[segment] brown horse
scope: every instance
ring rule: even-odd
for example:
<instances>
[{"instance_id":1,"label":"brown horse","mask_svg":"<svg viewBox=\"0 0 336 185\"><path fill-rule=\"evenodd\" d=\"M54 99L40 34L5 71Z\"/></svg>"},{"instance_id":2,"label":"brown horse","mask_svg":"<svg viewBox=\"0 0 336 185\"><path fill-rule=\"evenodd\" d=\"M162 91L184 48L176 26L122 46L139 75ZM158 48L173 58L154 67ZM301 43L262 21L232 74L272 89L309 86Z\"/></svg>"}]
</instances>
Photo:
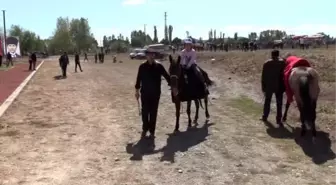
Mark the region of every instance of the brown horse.
<instances>
[{"instance_id":1,"label":"brown horse","mask_svg":"<svg viewBox=\"0 0 336 185\"><path fill-rule=\"evenodd\" d=\"M199 103L203 109L201 99L204 99L205 109L205 115L208 122L210 115L208 111L208 94L210 93L204 93L204 96L199 98L191 98L190 93L188 92L197 91L201 91L204 89L199 89L195 86L191 87L186 84L184 76L186 75L186 73L182 68L181 63L180 65L181 58L182 57L178 56L177 60L174 60L171 55L169 55L169 59L170 63L169 71L171 83L170 83L172 91L172 99L176 109L176 117L175 132L179 131L179 120L180 114L181 102L187 101L188 128L189 127L191 127L191 122L192 122L190 114L192 112L190 111L191 105L191 101L195 101L196 111L194 119L194 123L197 123L199 110ZM205 78L208 85L212 85L213 82L209 79L207 74L202 69L201 71L202 73ZM192 79L195 80L197 79Z\"/></svg>"},{"instance_id":2,"label":"brown horse","mask_svg":"<svg viewBox=\"0 0 336 185\"><path fill-rule=\"evenodd\" d=\"M293 68L290 74L289 79L289 85L293 92L294 96L296 102L300 113L301 127L301 136L305 135L307 129L312 131L313 140L316 136L315 119L316 121L316 109L317 101L320 91L319 82L319 76L316 70L310 67L305 67L301 66ZM287 102L285 112L283 117L283 121L286 121L287 117L287 114L290 104Z\"/></svg>"}]
</instances>

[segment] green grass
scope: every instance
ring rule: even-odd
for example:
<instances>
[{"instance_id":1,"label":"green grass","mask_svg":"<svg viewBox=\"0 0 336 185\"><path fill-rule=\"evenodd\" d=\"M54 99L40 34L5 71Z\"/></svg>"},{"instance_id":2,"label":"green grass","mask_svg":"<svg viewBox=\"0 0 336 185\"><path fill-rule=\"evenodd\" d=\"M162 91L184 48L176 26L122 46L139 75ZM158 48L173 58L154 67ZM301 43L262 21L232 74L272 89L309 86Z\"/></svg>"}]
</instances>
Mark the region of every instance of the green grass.
<instances>
[{"instance_id":1,"label":"green grass","mask_svg":"<svg viewBox=\"0 0 336 185\"><path fill-rule=\"evenodd\" d=\"M246 96L240 96L242 97L232 99L229 103L230 106L240 110L241 111L249 116L258 117L262 112L262 108L261 104L257 103L251 99Z\"/></svg>"}]
</instances>

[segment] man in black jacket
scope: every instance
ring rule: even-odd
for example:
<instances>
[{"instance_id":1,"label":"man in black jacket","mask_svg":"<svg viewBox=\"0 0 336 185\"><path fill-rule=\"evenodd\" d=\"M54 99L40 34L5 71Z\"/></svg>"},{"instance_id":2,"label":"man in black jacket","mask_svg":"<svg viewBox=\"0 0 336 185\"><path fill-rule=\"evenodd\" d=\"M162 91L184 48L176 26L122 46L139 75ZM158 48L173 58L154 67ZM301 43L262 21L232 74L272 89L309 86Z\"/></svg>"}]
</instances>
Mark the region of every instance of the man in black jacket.
<instances>
[{"instance_id":1,"label":"man in black jacket","mask_svg":"<svg viewBox=\"0 0 336 185\"><path fill-rule=\"evenodd\" d=\"M165 69L162 64L154 60L155 52L148 49L146 52L147 61L141 64L138 71L135 88L136 89L135 96L138 101L141 91L141 102L142 108L141 112L143 125L142 126L142 137L146 137L147 132L150 131L150 138L154 139L156 125L156 121L159 103L161 92L161 75L165 78L169 86L170 82L170 77Z\"/></svg>"},{"instance_id":2,"label":"man in black jacket","mask_svg":"<svg viewBox=\"0 0 336 185\"><path fill-rule=\"evenodd\" d=\"M66 78L67 76L67 65L69 64L69 60L66 52L64 52L59 59L60 66L62 70L62 74L63 78Z\"/></svg>"},{"instance_id":3,"label":"man in black jacket","mask_svg":"<svg viewBox=\"0 0 336 185\"><path fill-rule=\"evenodd\" d=\"M282 126L281 118L282 116L282 110L283 94L285 90L283 77L284 73L285 65L286 65L284 60L280 58L279 57L279 51L277 50L273 50L271 54L271 59L268 60L264 63L262 73L261 81L262 87L262 91L264 94L264 98L265 98L264 102L263 115L261 119L266 122L270 112L270 106L273 93L275 94L276 100L277 113L276 120L279 125Z\"/></svg>"},{"instance_id":4,"label":"man in black jacket","mask_svg":"<svg viewBox=\"0 0 336 185\"><path fill-rule=\"evenodd\" d=\"M30 57L29 64L29 70L36 70L36 64L37 58L35 52L33 52Z\"/></svg>"},{"instance_id":5,"label":"man in black jacket","mask_svg":"<svg viewBox=\"0 0 336 185\"><path fill-rule=\"evenodd\" d=\"M82 68L81 67L79 56L79 55L76 51L75 58L75 72L77 72L77 67L79 67L80 71L83 72Z\"/></svg>"}]
</instances>

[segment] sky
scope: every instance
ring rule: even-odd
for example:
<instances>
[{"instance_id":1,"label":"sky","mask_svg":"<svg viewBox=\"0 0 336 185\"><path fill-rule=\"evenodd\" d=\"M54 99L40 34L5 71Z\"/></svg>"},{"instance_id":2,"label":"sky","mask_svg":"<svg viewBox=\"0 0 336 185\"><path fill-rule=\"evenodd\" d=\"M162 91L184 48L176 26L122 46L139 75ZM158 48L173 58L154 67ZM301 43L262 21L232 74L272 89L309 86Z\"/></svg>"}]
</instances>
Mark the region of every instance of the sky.
<instances>
[{"instance_id":1,"label":"sky","mask_svg":"<svg viewBox=\"0 0 336 185\"><path fill-rule=\"evenodd\" d=\"M97 0L96 2L91 0L59 0L55 1L35 0L26 1L22 0L15 0L15 6L10 3L2 4L1 8L6 10L6 21L7 29L14 24L35 32L42 38L47 38L51 36L56 27L56 18L61 17L78 18L83 17L88 18L91 30L98 42L101 41L103 36L119 35L119 33L125 36L129 37L132 30L143 30L146 26L146 32L153 36L154 25L157 26L159 40L164 36L164 12L167 12L167 25L173 25L173 37L185 38L187 30L192 37L207 39L209 30L216 29L218 38L221 31L227 36L233 37L234 33L237 31L239 36L245 36L254 31L258 33L263 30L270 29L279 29L284 30L289 34L293 34L297 35L304 34L311 35L321 31L336 37L336 12L335 14L336 1L332 0L315 1L299 0L283 0L279 1L257 0L232 0L228 1L224 0Z\"/></svg>"}]
</instances>

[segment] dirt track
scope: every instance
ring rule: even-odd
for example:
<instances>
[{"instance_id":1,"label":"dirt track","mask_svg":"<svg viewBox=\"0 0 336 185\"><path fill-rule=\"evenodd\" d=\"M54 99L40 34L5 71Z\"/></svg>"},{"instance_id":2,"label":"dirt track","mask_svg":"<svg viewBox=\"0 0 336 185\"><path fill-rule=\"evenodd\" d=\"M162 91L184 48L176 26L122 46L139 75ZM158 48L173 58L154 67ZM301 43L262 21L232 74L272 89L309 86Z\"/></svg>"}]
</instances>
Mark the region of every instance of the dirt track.
<instances>
[{"instance_id":1,"label":"dirt track","mask_svg":"<svg viewBox=\"0 0 336 185\"><path fill-rule=\"evenodd\" d=\"M229 184L251 184L255 185L264 184L335 184L335 153L330 149L331 141L324 132L320 132L316 146L313 148L308 140L296 138L297 130L293 131L289 128L281 131L271 125L266 126L255 117L259 107L248 99L242 99L241 95L245 92L249 85L242 85L240 80L219 68L209 70L210 64L202 64L218 84L212 90L212 102L210 106L211 122L205 125L204 111L200 109L199 125L186 132L187 119L184 112L181 121L181 133L176 136L171 135L175 123L174 107L170 99L168 88L164 81L162 90L154 151L148 151L148 142L137 144L140 137L140 120L134 95L134 81L139 61L130 61L123 59L123 63L114 63L108 61L104 64L83 63L83 73L73 73L74 67L72 62L68 79L64 80L56 80L52 78L60 73L57 62L46 61L32 81L0 120L1 125L9 125L0 131L0 184L67 184L71 185L82 184L142 184L200 185Z\"/></svg>"}]
</instances>

